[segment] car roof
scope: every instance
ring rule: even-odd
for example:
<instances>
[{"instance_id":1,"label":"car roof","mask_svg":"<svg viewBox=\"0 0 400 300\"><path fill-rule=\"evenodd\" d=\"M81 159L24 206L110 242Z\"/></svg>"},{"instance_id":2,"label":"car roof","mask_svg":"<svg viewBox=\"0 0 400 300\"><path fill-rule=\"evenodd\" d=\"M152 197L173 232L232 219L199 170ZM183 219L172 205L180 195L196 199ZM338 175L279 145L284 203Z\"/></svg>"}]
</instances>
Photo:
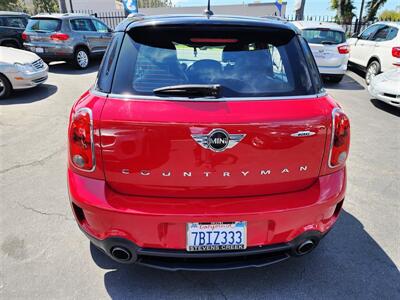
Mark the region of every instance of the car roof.
<instances>
[{"instance_id":1,"label":"car roof","mask_svg":"<svg viewBox=\"0 0 400 300\"><path fill-rule=\"evenodd\" d=\"M257 17L234 16L230 15L214 15L210 16L201 14L197 15L187 15L183 14L177 15L169 15L147 16L138 14L130 16L119 24L115 30L116 31L128 31L134 27L145 26L182 25L227 25L236 26L263 27L274 28L293 31L298 34L301 32L294 26L285 20L280 20L267 18Z\"/></svg>"},{"instance_id":2,"label":"car roof","mask_svg":"<svg viewBox=\"0 0 400 300\"><path fill-rule=\"evenodd\" d=\"M19 12L5 11L0 11L0 16L24 16L29 17L29 15L23 12Z\"/></svg>"},{"instance_id":3,"label":"car roof","mask_svg":"<svg viewBox=\"0 0 400 300\"><path fill-rule=\"evenodd\" d=\"M345 32L345 31L341 25L331 22L326 22L306 21L295 21L293 22L292 22L295 26L301 30L310 29L314 29L318 28L335 30L338 31Z\"/></svg>"},{"instance_id":4,"label":"car roof","mask_svg":"<svg viewBox=\"0 0 400 300\"><path fill-rule=\"evenodd\" d=\"M33 18L45 18L64 19L68 19L78 17L92 18L94 17L88 14L72 13L59 14L61 13L50 14L44 13L45 14L40 14L30 17Z\"/></svg>"}]
</instances>

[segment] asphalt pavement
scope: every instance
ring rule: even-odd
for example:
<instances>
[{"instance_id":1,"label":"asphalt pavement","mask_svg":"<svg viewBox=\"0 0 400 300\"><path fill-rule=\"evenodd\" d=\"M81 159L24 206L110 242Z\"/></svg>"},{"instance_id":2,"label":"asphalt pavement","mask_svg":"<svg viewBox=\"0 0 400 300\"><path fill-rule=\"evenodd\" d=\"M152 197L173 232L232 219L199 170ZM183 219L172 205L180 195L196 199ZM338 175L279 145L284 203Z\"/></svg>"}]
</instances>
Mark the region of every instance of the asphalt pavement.
<instances>
[{"instance_id":1,"label":"asphalt pavement","mask_svg":"<svg viewBox=\"0 0 400 300\"><path fill-rule=\"evenodd\" d=\"M48 83L36 89L18 92L11 99L0 101L0 299L7 299L181 299L355 299L400 299L400 158L400 111L370 98L363 81L357 74L349 72L340 85L327 85L328 92L340 102L351 119L352 137L348 171L348 189L343 211L336 225L315 251L305 257L293 259L267 268L212 272L168 272L132 265L119 265L91 246L74 222L68 201L66 179L66 148L68 115L72 104L95 80L98 62L85 71L77 71L64 64L51 65Z\"/></svg>"}]
</instances>

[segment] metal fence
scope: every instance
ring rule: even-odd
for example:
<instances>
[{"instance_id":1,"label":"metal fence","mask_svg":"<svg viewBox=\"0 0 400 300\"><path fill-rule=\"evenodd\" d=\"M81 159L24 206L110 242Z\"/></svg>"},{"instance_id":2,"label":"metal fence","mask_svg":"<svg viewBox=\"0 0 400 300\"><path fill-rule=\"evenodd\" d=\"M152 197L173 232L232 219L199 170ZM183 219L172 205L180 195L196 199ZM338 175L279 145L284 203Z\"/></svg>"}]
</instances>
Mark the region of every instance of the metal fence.
<instances>
[{"instance_id":1,"label":"metal fence","mask_svg":"<svg viewBox=\"0 0 400 300\"><path fill-rule=\"evenodd\" d=\"M124 11L97 12L90 10L85 10L81 11L75 11L78 13L83 13L93 15L100 19L105 23L112 28L114 28L122 21L126 18ZM344 29L348 37L356 32L360 32L373 23L374 22L359 22L357 18L353 18L352 22L340 24ZM337 23L335 17L329 16L305 16L303 20L307 21L326 22ZM295 21L296 17L293 15L288 15L283 18L289 21Z\"/></svg>"}]
</instances>

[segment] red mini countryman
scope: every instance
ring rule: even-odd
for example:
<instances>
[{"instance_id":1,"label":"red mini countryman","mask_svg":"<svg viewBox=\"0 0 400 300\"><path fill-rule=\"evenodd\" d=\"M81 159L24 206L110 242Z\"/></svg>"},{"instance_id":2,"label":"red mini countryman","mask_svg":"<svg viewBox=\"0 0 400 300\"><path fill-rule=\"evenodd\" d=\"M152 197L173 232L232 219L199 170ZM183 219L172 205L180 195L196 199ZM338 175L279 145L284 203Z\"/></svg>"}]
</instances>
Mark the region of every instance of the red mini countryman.
<instances>
[{"instance_id":1,"label":"red mini countryman","mask_svg":"<svg viewBox=\"0 0 400 300\"><path fill-rule=\"evenodd\" d=\"M139 16L128 18L116 28L113 39L103 59L95 85L74 104L70 115L68 180L71 205L78 224L94 245L119 262L140 264L168 270L214 270L259 267L309 253L332 227L339 216L345 195L346 183L345 161L348 155L350 134L349 120L336 101L325 93L310 49L295 27L284 21L255 18L201 15L195 16L177 16L147 17Z\"/></svg>"}]
</instances>

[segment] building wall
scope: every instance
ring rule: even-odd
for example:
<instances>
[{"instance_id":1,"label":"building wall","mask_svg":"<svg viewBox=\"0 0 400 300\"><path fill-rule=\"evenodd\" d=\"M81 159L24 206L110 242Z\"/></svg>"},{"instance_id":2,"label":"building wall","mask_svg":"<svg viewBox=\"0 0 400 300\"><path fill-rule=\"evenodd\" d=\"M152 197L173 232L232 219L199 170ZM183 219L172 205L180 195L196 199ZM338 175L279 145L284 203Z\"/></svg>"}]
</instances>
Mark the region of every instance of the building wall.
<instances>
[{"instance_id":1,"label":"building wall","mask_svg":"<svg viewBox=\"0 0 400 300\"><path fill-rule=\"evenodd\" d=\"M115 11L117 8L115 1L116 0L69 0L65 0L67 9L69 13L71 11L70 2L71 1L72 3L73 10L76 11L91 10L95 12L104 12Z\"/></svg>"}]
</instances>

